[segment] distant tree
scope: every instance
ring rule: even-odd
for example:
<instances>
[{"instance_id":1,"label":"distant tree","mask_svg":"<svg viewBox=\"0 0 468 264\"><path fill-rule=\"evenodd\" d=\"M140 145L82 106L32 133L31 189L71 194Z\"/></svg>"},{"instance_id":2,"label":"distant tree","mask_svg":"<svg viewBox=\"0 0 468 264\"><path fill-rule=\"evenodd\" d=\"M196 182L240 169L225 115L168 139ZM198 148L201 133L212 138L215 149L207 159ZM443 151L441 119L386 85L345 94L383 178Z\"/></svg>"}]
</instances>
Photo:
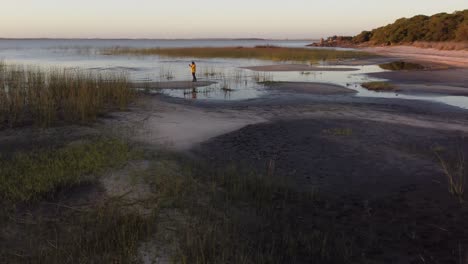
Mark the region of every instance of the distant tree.
<instances>
[{"instance_id":1,"label":"distant tree","mask_svg":"<svg viewBox=\"0 0 468 264\"><path fill-rule=\"evenodd\" d=\"M422 15L415 16L411 18L400 18L393 23L370 31L364 31L353 38L353 43L359 43L368 42L374 44L393 44L410 43L416 41L464 41L468 40L468 8L467 10L455 12L451 14L443 13L436 14L430 17Z\"/></svg>"},{"instance_id":2,"label":"distant tree","mask_svg":"<svg viewBox=\"0 0 468 264\"><path fill-rule=\"evenodd\" d=\"M460 24L458 28L455 33L455 39L458 41L468 41L468 20L461 24Z\"/></svg>"},{"instance_id":3,"label":"distant tree","mask_svg":"<svg viewBox=\"0 0 468 264\"><path fill-rule=\"evenodd\" d=\"M373 34L369 31L363 31L358 35L356 36L351 40L355 43L360 43L367 42L371 39L372 35Z\"/></svg>"}]
</instances>

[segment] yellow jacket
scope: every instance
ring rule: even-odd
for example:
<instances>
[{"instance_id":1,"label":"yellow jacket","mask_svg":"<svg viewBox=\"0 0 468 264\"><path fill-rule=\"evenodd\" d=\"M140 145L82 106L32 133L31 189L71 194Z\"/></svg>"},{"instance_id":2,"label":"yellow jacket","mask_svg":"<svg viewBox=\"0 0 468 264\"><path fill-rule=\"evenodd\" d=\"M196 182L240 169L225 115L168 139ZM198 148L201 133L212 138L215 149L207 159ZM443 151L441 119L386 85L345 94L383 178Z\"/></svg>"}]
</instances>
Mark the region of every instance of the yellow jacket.
<instances>
[{"instance_id":1,"label":"yellow jacket","mask_svg":"<svg viewBox=\"0 0 468 264\"><path fill-rule=\"evenodd\" d=\"M192 73L196 73L196 65L194 64L190 64L191 70Z\"/></svg>"}]
</instances>

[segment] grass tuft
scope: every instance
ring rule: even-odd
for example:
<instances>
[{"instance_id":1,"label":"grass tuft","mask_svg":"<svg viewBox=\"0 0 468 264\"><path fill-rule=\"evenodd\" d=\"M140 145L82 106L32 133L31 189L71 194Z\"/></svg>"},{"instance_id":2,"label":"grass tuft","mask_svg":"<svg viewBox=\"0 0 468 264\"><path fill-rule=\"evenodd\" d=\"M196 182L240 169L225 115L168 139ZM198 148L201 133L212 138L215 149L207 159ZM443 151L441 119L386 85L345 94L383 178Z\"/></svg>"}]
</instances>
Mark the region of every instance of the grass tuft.
<instances>
[{"instance_id":1,"label":"grass tuft","mask_svg":"<svg viewBox=\"0 0 468 264\"><path fill-rule=\"evenodd\" d=\"M451 194L458 199L461 204L465 201L465 190L467 179L468 179L467 162L465 158L465 154L460 150L458 153L457 157L450 159L445 159L439 151L435 151L435 155L436 155L439 161L440 166L448 180L448 187L450 194Z\"/></svg>"},{"instance_id":2,"label":"grass tuft","mask_svg":"<svg viewBox=\"0 0 468 264\"><path fill-rule=\"evenodd\" d=\"M379 67L386 70L398 71L407 70L424 70L425 68L424 66L419 64L401 61L395 61L397 62L393 62L384 64L380 64Z\"/></svg>"},{"instance_id":3,"label":"grass tuft","mask_svg":"<svg viewBox=\"0 0 468 264\"><path fill-rule=\"evenodd\" d=\"M383 91L396 91L397 89L395 86L388 82L367 82L360 85L363 85L361 86L369 90L374 91L378 91L376 92Z\"/></svg>"}]
</instances>

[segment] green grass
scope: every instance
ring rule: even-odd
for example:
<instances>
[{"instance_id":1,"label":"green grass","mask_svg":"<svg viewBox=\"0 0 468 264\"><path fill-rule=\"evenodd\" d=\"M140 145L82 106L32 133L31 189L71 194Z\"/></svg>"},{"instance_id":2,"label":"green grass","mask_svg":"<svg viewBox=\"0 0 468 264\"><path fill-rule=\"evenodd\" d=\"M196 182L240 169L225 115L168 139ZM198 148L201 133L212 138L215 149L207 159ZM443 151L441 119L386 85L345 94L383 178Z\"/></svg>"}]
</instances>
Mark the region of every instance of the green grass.
<instances>
[{"instance_id":1,"label":"green grass","mask_svg":"<svg viewBox=\"0 0 468 264\"><path fill-rule=\"evenodd\" d=\"M0 196L3 202L8 201L13 203L37 200L44 196L53 194L58 188L66 188L95 180L96 175L103 172L106 168L121 166L126 163L131 155L131 150L127 144L118 140L112 139L95 139L88 142L74 144L57 149L43 149L25 153L15 153L10 158L0 157Z\"/></svg>"},{"instance_id":2,"label":"green grass","mask_svg":"<svg viewBox=\"0 0 468 264\"><path fill-rule=\"evenodd\" d=\"M396 91L397 89L395 86L388 82L367 82L360 85L363 85L361 86L369 90L376 91Z\"/></svg>"},{"instance_id":3,"label":"green grass","mask_svg":"<svg viewBox=\"0 0 468 264\"><path fill-rule=\"evenodd\" d=\"M101 74L63 69L54 69L44 70L37 67L6 64L0 61L0 128L7 126L12 127L28 124L33 124L41 126L48 126L60 121L64 121L72 123L93 121L99 115L111 110L125 110L134 96L134 91L130 89L126 74Z\"/></svg>"},{"instance_id":4,"label":"green grass","mask_svg":"<svg viewBox=\"0 0 468 264\"><path fill-rule=\"evenodd\" d=\"M407 70L422 70L426 68L422 65L414 63L399 61L395 61L397 62L393 62L384 64L380 64L379 67L386 70L398 71Z\"/></svg>"},{"instance_id":5,"label":"green grass","mask_svg":"<svg viewBox=\"0 0 468 264\"><path fill-rule=\"evenodd\" d=\"M107 197L96 184L99 177L108 170L123 167L130 158L136 157L136 152L132 151L127 143L114 138L91 138L54 149L40 149L23 153L15 153L8 157L0 157L0 192L2 208L0 214L0 263L134 263L139 245L151 232L155 219L154 211L143 215L129 207L128 201L123 197Z\"/></svg>"},{"instance_id":6,"label":"green grass","mask_svg":"<svg viewBox=\"0 0 468 264\"><path fill-rule=\"evenodd\" d=\"M101 52L107 55L138 55L142 56L153 55L172 57L203 58L235 58L256 59L278 61L290 61L311 62L315 63L319 61L328 60L336 60L368 57L373 56L365 52L345 51L326 49L287 48L277 47L233 47L179 48L125 48L115 47L117 48L106 49Z\"/></svg>"}]
</instances>

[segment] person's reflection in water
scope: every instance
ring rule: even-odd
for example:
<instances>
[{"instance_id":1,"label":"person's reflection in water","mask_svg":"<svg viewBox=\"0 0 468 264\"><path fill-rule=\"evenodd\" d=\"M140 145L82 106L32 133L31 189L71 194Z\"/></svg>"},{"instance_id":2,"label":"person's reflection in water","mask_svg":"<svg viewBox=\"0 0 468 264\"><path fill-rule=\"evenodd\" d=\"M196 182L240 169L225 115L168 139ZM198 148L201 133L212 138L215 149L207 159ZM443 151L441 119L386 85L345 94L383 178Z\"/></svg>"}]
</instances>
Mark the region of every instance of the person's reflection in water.
<instances>
[{"instance_id":1,"label":"person's reflection in water","mask_svg":"<svg viewBox=\"0 0 468 264\"><path fill-rule=\"evenodd\" d=\"M195 87L192 89L192 99L197 99L197 91Z\"/></svg>"}]
</instances>

